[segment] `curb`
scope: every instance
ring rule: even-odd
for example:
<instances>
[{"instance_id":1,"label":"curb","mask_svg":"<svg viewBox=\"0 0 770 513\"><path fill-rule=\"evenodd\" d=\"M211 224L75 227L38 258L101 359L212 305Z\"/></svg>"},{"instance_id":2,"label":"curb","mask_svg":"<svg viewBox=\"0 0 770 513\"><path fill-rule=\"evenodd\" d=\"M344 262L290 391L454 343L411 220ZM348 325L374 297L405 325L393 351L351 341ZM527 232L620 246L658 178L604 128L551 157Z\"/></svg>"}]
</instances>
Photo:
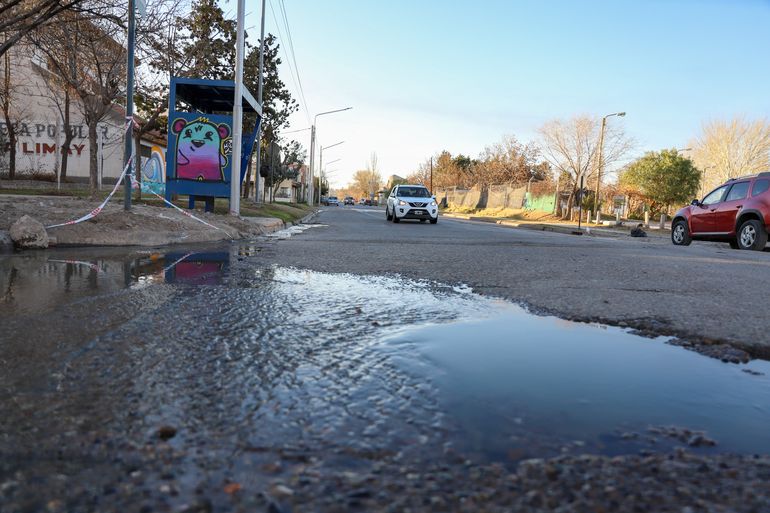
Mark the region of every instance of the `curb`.
<instances>
[{"instance_id":1,"label":"curb","mask_svg":"<svg viewBox=\"0 0 770 513\"><path fill-rule=\"evenodd\" d=\"M577 226L551 224L547 223L535 223L523 222L505 219L498 219L487 217L467 215L463 214L443 213L442 215L450 218L495 224L511 228L517 228L538 231L543 231L573 235L577 235L578 230ZM601 226L584 226L580 228L582 235L599 237L620 238L628 237L628 233L610 230ZM658 234L657 231L648 231L648 238L666 238L664 234Z\"/></svg>"},{"instance_id":2,"label":"curb","mask_svg":"<svg viewBox=\"0 0 770 513\"><path fill-rule=\"evenodd\" d=\"M294 221L291 222L291 225L304 224L305 224L313 218L319 213L319 210L316 210L298 220Z\"/></svg>"}]
</instances>

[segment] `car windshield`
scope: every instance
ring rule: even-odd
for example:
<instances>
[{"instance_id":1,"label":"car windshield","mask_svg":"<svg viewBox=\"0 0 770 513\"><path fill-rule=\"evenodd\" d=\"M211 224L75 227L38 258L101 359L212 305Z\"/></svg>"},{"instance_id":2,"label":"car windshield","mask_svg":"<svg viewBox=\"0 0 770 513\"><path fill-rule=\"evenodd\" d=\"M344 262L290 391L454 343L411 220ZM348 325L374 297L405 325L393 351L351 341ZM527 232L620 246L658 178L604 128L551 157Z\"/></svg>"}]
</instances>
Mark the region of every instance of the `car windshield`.
<instances>
[{"instance_id":1,"label":"car windshield","mask_svg":"<svg viewBox=\"0 0 770 513\"><path fill-rule=\"evenodd\" d=\"M413 198L425 198L430 197L430 193L426 188L422 187L400 187L398 191L398 196L402 197Z\"/></svg>"},{"instance_id":2,"label":"car windshield","mask_svg":"<svg viewBox=\"0 0 770 513\"><path fill-rule=\"evenodd\" d=\"M328 198L330 199L328 200L334 200L336 201L337 199L338 198L333 196Z\"/></svg>"}]
</instances>

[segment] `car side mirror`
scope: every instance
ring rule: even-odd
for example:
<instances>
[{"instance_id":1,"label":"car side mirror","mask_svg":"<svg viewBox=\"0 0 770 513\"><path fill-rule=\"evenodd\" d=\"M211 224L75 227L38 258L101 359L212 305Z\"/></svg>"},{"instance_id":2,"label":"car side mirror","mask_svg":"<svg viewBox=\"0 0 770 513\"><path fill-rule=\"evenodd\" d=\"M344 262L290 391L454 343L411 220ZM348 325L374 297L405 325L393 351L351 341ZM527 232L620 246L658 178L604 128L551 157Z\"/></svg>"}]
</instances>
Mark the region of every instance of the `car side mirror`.
<instances>
[{"instance_id":1,"label":"car side mirror","mask_svg":"<svg viewBox=\"0 0 770 513\"><path fill-rule=\"evenodd\" d=\"M701 206L701 204L699 200L697 199L693 199L691 203L692 206Z\"/></svg>"}]
</instances>

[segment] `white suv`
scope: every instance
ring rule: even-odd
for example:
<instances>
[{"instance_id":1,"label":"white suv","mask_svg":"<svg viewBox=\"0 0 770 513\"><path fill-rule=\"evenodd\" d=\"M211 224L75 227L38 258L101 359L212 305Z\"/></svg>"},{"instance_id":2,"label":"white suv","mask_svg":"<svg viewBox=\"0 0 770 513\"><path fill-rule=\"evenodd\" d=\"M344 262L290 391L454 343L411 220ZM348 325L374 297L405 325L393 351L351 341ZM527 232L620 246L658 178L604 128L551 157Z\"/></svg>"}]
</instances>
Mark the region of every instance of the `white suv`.
<instances>
[{"instance_id":1,"label":"white suv","mask_svg":"<svg viewBox=\"0 0 770 513\"><path fill-rule=\"evenodd\" d=\"M416 219L422 222L429 220L432 224L436 224L438 220L438 206L436 201L425 186L421 185L398 185L393 188L387 201L386 210L386 220L396 223L403 219Z\"/></svg>"}]
</instances>

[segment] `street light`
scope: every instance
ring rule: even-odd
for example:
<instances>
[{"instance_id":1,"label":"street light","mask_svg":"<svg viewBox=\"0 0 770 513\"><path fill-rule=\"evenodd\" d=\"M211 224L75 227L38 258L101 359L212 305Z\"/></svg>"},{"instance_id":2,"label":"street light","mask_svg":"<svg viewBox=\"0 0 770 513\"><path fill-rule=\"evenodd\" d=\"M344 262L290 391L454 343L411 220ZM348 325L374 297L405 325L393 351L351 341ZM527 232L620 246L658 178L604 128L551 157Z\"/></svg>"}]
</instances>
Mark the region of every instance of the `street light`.
<instances>
[{"instance_id":1,"label":"street light","mask_svg":"<svg viewBox=\"0 0 770 513\"><path fill-rule=\"evenodd\" d=\"M676 149L677 153L682 153L688 151L692 151L692 148L678 148L680 149Z\"/></svg>"},{"instance_id":2,"label":"street light","mask_svg":"<svg viewBox=\"0 0 770 513\"><path fill-rule=\"evenodd\" d=\"M320 186L319 195L319 205L320 203L320 191L322 191L324 181L328 179L328 175L338 170L335 169L329 172L326 171L324 167L318 166L320 167L319 174L319 188ZM340 158L327 162L327 165L343 160Z\"/></svg>"},{"instance_id":3,"label":"street light","mask_svg":"<svg viewBox=\"0 0 770 513\"><path fill-rule=\"evenodd\" d=\"M322 146L320 150L319 165L319 189L320 187L320 183L321 175L323 172L323 150L326 149L331 148L342 144L346 141L340 141L340 142L330 145L323 147ZM319 191L319 206L320 204L320 189Z\"/></svg>"},{"instance_id":4,"label":"street light","mask_svg":"<svg viewBox=\"0 0 770 513\"><path fill-rule=\"evenodd\" d=\"M311 126L311 136L310 159L310 166L308 194L308 204L311 205L315 202L313 200L314 194L313 188L314 166L314 155L316 132L317 117L321 116L344 111L352 109L352 107L347 107L345 108L337 109L320 113L315 115L313 124Z\"/></svg>"},{"instance_id":5,"label":"street light","mask_svg":"<svg viewBox=\"0 0 770 513\"><path fill-rule=\"evenodd\" d=\"M594 203L598 220L600 219L599 200L603 154L603 141L607 118L614 116L623 117L627 114L624 112L619 112L615 113L609 114L602 118L602 123L600 133L600 138L598 152L597 175L597 182Z\"/></svg>"},{"instance_id":6,"label":"street light","mask_svg":"<svg viewBox=\"0 0 770 513\"><path fill-rule=\"evenodd\" d=\"M229 209L230 215L240 216L240 199L241 187L240 174L242 139L242 128L243 114L242 110L243 96L243 80L245 41L244 19L245 15L245 0L237 0L236 46L236 54L233 109L232 142L232 155Z\"/></svg>"}]
</instances>

